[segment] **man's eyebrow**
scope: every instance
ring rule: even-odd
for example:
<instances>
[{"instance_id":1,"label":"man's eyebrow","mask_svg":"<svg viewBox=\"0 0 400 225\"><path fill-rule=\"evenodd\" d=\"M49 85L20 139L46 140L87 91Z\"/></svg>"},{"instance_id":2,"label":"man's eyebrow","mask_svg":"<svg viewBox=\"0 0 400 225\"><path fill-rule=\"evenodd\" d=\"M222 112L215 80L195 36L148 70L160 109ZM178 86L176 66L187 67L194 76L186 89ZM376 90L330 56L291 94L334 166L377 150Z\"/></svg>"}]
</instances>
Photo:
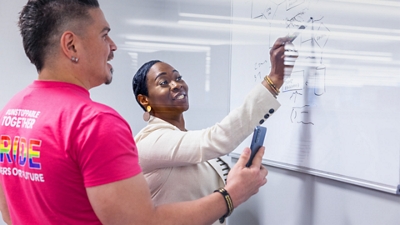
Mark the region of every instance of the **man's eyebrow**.
<instances>
[{"instance_id":1,"label":"man's eyebrow","mask_svg":"<svg viewBox=\"0 0 400 225\"><path fill-rule=\"evenodd\" d=\"M104 27L100 33L102 33L106 31L106 32L110 32L111 30L111 28L109 27Z\"/></svg>"}]
</instances>

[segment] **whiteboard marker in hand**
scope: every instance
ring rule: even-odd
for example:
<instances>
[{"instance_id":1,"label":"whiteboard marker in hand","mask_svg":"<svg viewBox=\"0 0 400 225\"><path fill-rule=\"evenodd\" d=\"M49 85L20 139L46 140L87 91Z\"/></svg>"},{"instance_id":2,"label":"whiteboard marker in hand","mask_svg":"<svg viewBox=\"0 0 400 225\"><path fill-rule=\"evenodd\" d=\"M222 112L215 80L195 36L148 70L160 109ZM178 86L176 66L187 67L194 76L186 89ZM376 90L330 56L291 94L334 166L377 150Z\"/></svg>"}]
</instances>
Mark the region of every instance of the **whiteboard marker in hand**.
<instances>
[{"instance_id":1,"label":"whiteboard marker in hand","mask_svg":"<svg viewBox=\"0 0 400 225\"><path fill-rule=\"evenodd\" d=\"M288 42L292 42L297 38L300 33L301 32L297 31L293 33L289 35L288 34L289 40ZM307 28L303 25L302 25L297 29L300 30Z\"/></svg>"},{"instance_id":2,"label":"whiteboard marker in hand","mask_svg":"<svg viewBox=\"0 0 400 225\"><path fill-rule=\"evenodd\" d=\"M300 30L303 30L307 27L304 25L300 25L302 26L299 26L298 30L292 34L291 34L286 37L288 37L291 39L287 42L293 42L297 37L300 33L299 29ZM309 17L311 18L306 22L308 23L312 21L313 21L313 17Z\"/></svg>"}]
</instances>

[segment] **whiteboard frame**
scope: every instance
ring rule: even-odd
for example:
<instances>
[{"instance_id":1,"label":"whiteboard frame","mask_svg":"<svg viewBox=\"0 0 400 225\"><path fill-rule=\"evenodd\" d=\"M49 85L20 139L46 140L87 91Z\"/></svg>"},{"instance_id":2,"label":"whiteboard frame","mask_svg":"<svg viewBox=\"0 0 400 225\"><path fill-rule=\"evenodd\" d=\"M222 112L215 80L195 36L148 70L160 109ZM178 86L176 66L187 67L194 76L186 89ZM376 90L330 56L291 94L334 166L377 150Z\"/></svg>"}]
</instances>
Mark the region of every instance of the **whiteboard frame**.
<instances>
[{"instance_id":1,"label":"whiteboard frame","mask_svg":"<svg viewBox=\"0 0 400 225\"><path fill-rule=\"evenodd\" d=\"M351 184L359 186L373 189L394 194L400 195L400 185L396 187L377 183L376 184L370 181L365 180L361 179L328 172L309 168L305 167L297 166L290 164L279 162L274 161L263 158L261 163L265 166L270 166L289 170L308 174L316 176L334 180ZM233 152L228 155L233 159L238 160L240 156L240 154Z\"/></svg>"}]
</instances>

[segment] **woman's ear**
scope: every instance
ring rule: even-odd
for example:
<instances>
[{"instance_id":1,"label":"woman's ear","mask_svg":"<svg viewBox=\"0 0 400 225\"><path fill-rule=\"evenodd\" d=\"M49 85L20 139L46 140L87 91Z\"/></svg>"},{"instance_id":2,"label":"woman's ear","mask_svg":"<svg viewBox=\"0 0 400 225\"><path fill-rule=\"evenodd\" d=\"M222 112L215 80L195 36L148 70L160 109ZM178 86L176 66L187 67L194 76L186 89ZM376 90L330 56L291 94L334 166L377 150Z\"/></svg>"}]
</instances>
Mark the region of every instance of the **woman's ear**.
<instances>
[{"instance_id":1,"label":"woman's ear","mask_svg":"<svg viewBox=\"0 0 400 225\"><path fill-rule=\"evenodd\" d=\"M149 105L149 102L147 96L141 94L140 93L137 97L138 102L145 108Z\"/></svg>"}]
</instances>

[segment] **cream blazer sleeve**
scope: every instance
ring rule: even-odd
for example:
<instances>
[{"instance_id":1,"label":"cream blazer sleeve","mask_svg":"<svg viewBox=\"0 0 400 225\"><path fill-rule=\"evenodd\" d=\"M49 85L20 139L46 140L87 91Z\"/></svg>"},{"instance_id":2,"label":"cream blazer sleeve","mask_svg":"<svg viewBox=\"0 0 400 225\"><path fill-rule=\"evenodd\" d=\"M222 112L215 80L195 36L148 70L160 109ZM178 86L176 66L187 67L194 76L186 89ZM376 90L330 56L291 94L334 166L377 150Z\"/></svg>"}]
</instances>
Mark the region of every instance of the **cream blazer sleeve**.
<instances>
[{"instance_id":1,"label":"cream blazer sleeve","mask_svg":"<svg viewBox=\"0 0 400 225\"><path fill-rule=\"evenodd\" d=\"M248 94L245 101L240 107L233 110L220 122L207 129L183 132L176 127L160 119L153 117L149 122L149 124L138 133L135 138L139 153L139 161L144 173L161 168L170 167L187 166L193 164L197 164L229 153L235 149L247 136L251 134L255 126L261 124L280 107L279 103L267 89L260 83Z\"/></svg>"}]
</instances>

